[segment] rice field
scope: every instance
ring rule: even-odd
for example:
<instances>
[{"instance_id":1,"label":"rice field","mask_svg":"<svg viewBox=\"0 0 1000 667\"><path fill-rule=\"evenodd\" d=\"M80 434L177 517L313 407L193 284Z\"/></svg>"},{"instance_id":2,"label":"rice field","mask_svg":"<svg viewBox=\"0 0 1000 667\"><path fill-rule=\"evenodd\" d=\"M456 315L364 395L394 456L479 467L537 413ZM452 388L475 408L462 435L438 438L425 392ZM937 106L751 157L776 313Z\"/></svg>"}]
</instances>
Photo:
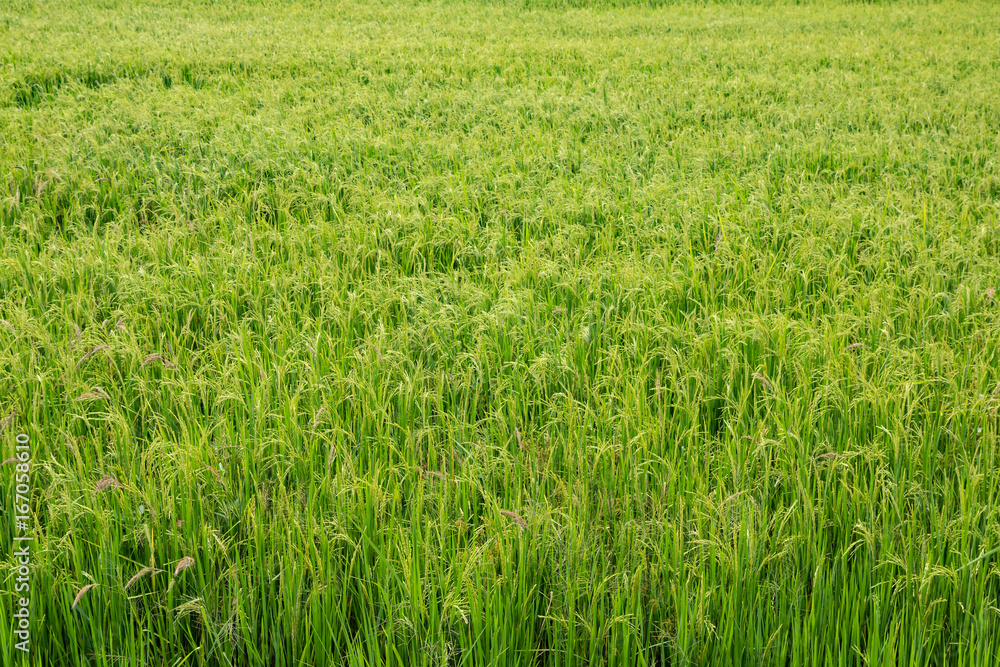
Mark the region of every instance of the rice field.
<instances>
[{"instance_id":1,"label":"rice field","mask_svg":"<svg viewBox=\"0 0 1000 667\"><path fill-rule=\"evenodd\" d=\"M996 665L1000 656L1000 15L995 2L734 4L523 1L337 2L7 0L0 5L0 453L0 642L2 666L365 666ZM30 545L30 653L17 649L19 556Z\"/></svg>"}]
</instances>

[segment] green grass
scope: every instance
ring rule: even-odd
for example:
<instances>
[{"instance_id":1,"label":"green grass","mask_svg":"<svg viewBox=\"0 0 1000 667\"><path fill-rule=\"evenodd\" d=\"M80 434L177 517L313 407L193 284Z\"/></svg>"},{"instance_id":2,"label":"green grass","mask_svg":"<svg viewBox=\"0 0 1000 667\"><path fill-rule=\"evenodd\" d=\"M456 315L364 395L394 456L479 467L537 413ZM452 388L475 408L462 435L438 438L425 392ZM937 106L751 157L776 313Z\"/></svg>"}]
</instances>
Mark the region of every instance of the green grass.
<instances>
[{"instance_id":1,"label":"green grass","mask_svg":"<svg viewBox=\"0 0 1000 667\"><path fill-rule=\"evenodd\" d=\"M993 3L677 6L549 11L488 4L18 2L0 5L0 409L4 459L20 431L32 437L32 665L543 665L995 665L1000 658L1000 418L1000 12ZM13 524L0 529L2 665L22 664L12 646ZM8 519L15 499L14 466L3 467L0 503ZM93 492L107 474L123 486Z\"/></svg>"}]
</instances>

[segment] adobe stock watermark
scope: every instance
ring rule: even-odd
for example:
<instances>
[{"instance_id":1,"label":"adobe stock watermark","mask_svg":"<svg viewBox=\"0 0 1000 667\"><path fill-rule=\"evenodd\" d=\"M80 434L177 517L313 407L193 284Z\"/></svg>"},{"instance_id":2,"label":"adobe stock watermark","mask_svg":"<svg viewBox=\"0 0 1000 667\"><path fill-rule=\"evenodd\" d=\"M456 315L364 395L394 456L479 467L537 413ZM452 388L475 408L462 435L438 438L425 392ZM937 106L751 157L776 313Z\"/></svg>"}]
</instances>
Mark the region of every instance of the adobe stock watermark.
<instances>
[{"instance_id":1,"label":"adobe stock watermark","mask_svg":"<svg viewBox=\"0 0 1000 667\"><path fill-rule=\"evenodd\" d=\"M16 436L15 468L14 529L13 539L15 546L13 554L16 560L17 567L14 590L13 619L14 649L29 655L31 626L30 607L31 583L30 572L31 556L30 545L33 539L30 533L30 466L31 462L30 437L23 433Z\"/></svg>"}]
</instances>

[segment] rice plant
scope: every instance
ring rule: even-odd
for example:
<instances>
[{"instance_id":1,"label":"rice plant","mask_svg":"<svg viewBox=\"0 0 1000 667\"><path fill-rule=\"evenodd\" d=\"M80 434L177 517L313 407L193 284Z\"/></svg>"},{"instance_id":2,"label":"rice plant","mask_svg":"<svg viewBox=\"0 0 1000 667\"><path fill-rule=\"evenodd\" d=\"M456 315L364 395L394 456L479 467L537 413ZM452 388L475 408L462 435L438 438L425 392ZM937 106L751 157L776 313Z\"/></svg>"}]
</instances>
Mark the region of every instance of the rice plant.
<instances>
[{"instance_id":1,"label":"rice plant","mask_svg":"<svg viewBox=\"0 0 1000 667\"><path fill-rule=\"evenodd\" d=\"M1000 661L1000 417L1000 13L994 3L781 3L375 2L12 0L0 5L0 433L0 503L7 518L18 500L16 434L30 438L31 655L15 649L19 534L10 520L0 530L2 665L420 666L735 665L993 665Z\"/></svg>"}]
</instances>

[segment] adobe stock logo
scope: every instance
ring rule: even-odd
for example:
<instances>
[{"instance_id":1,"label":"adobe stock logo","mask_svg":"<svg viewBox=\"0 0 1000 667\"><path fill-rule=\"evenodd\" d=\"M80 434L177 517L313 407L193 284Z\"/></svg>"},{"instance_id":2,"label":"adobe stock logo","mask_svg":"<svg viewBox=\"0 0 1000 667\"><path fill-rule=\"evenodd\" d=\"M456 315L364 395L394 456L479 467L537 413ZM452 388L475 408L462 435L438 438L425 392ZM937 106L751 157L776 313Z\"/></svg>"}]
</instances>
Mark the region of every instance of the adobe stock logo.
<instances>
[{"instance_id":1,"label":"adobe stock logo","mask_svg":"<svg viewBox=\"0 0 1000 667\"><path fill-rule=\"evenodd\" d=\"M31 556L30 545L33 538L29 533L30 524L29 507L30 485L30 438L25 434L17 434L16 439L16 456L9 462L16 462L15 471L16 490L14 507L15 533L13 537L16 547L13 553L17 566L15 581L15 595L13 616L14 622L15 649L29 654L31 625L30 610L30 594L31 590L30 571Z\"/></svg>"}]
</instances>

